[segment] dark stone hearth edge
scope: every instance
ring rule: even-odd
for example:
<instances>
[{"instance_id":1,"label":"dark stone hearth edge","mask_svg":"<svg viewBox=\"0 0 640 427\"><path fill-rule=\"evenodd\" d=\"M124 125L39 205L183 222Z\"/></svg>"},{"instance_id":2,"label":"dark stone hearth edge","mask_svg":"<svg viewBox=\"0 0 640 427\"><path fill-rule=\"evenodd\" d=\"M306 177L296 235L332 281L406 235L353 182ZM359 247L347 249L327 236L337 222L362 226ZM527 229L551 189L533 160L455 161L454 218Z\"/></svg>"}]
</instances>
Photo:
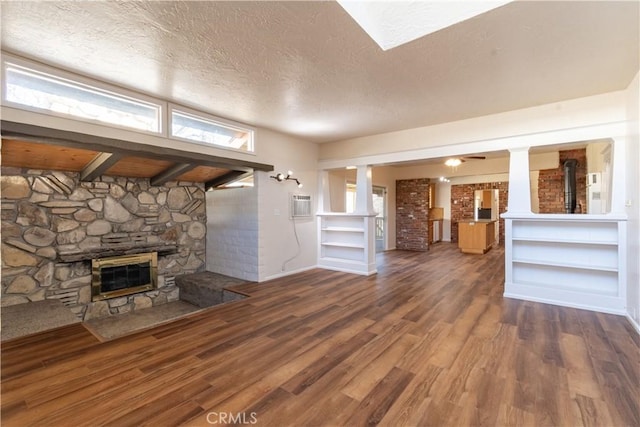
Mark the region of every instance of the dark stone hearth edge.
<instances>
[{"instance_id":1,"label":"dark stone hearth edge","mask_svg":"<svg viewBox=\"0 0 640 427\"><path fill-rule=\"evenodd\" d=\"M246 298L247 296L226 288L246 283L246 281L216 273L206 271L197 273L176 276L175 280L176 284L180 290L180 299L202 308L210 307L216 305L228 302L240 300Z\"/></svg>"}]
</instances>

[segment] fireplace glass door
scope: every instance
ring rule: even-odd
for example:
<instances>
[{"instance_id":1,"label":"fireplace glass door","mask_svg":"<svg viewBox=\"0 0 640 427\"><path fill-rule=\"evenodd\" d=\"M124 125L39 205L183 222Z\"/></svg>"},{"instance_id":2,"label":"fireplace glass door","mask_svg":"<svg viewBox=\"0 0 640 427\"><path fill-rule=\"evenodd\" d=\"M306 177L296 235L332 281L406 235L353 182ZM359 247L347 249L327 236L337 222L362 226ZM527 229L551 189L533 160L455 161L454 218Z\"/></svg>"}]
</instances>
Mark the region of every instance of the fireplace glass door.
<instances>
[{"instance_id":1,"label":"fireplace glass door","mask_svg":"<svg viewBox=\"0 0 640 427\"><path fill-rule=\"evenodd\" d=\"M97 259L92 260L92 300L97 301L146 291L156 289L157 285L157 253L148 253L113 257Z\"/></svg>"}]
</instances>

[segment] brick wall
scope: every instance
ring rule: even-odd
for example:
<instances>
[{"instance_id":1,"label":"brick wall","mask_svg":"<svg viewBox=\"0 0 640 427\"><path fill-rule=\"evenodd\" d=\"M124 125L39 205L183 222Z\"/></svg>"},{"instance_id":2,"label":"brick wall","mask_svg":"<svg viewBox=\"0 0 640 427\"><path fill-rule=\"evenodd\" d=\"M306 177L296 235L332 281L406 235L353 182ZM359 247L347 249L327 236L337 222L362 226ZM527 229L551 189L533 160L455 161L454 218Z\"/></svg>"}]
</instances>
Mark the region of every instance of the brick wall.
<instances>
[{"instance_id":1,"label":"brick wall","mask_svg":"<svg viewBox=\"0 0 640 427\"><path fill-rule=\"evenodd\" d=\"M508 182L502 182L475 184L451 185L451 242L458 242L458 221L472 219L474 218L474 195L476 190L499 189L499 213L505 213L508 200ZM499 243L504 245L504 220L499 219Z\"/></svg>"},{"instance_id":2,"label":"brick wall","mask_svg":"<svg viewBox=\"0 0 640 427\"><path fill-rule=\"evenodd\" d=\"M428 250L428 233L429 179L423 178L424 179L396 180L396 248L400 250L407 250L424 251Z\"/></svg>"},{"instance_id":3,"label":"brick wall","mask_svg":"<svg viewBox=\"0 0 640 427\"><path fill-rule=\"evenodd\" d=\"M576 197L577 201L575 213L586 213L586 180L587 168L586 149L579 149L575 150L559 151L559 164L558 168L546 170L541 170L539 173L538 191L539 203L539 213L549 213L558 214L565 213L564 198L564 161L570 159L576 159L578 163L576 169Z\"/></svg>"}]
</instances>

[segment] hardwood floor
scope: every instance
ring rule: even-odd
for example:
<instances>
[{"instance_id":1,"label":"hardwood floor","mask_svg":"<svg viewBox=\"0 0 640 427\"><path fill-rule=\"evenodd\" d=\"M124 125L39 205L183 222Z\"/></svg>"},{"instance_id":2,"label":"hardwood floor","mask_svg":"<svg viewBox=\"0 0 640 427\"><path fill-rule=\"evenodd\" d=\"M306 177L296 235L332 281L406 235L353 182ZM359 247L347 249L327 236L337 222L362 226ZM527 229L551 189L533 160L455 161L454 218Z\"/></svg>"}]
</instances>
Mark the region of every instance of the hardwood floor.
<instances>
[{"instance_id":1,"label":"hardwood floor","mask_svg":"<svg viewBox=\"0 0 640 427\"><path fill-rule=\"evenodd\" d=\"M101 343L79 324L4 343L2 347L2 426L48 425L90 425L137 426L238 424L284 426L324 426L377 424L387 426L456 426L475 425L508 426L639 426L640 338L623 317L502 298L504 250L497 248L484 255L461 255L453 244L441 243L425 254L397 251L379 255L379 273L371 278L321 270L314 270L261 284L243 285L252 298L211 309L134 335Z\"/></svg>"}]
</instances>

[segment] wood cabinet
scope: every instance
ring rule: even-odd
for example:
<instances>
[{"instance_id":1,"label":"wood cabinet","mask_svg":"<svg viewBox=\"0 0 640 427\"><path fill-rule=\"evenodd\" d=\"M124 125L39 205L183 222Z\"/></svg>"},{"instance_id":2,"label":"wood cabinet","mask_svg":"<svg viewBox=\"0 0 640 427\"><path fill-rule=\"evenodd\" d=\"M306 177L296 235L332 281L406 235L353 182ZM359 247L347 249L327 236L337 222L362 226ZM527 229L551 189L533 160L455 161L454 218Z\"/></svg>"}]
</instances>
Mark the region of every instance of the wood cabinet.
<instances>
[{"instance_id":1,"label":"wood cabinet","mask_svg":"<svg viewBox=\"0 0 640 427\"><path fill-rule=\"evenodd\" d=\"M461 251L465 253L484 254L491 248L495 241L495 221L474 221L460 221L458 224L458 245Z\"/></svg>"},{"instance_id":2,"label":"wood cabinet","mask_svg":"<svg viewBox=\"0 0 640 427\"><path fill-rule=\"evenodd\" d=\"M438 207L434 207L429 209L428 239L428 243L431 244L442 241L443 229L443 208Z\"/></svg>"}]
</instances>

